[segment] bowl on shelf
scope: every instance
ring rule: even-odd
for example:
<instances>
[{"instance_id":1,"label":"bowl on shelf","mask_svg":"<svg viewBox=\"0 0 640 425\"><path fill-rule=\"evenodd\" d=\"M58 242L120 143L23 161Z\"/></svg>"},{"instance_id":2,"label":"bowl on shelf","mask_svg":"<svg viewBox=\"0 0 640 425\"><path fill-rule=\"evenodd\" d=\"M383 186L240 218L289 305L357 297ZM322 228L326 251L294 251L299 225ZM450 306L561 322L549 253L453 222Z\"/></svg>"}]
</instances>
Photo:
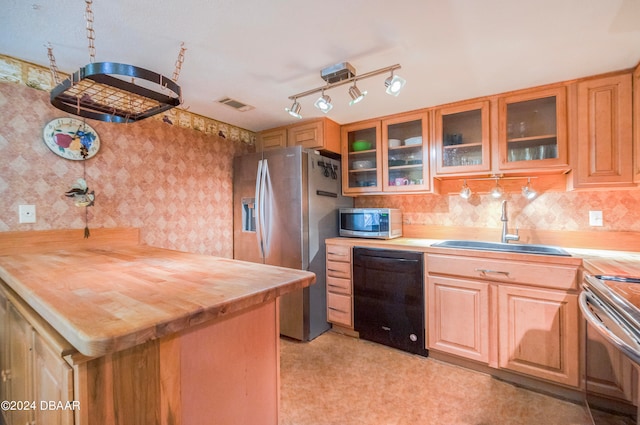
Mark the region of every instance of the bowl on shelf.
<instances>
[{"instance_id":1,"label":"bowl on shelf","mask_svg":"<svg viewBox=\"0 0 640 425\"><path fill-rule=\"evenodd\" d=\"M355 151L362 151L371 149L372 145L372 143L368 141L364 140L358 140L352 143L352 150Z\"/></svg>"},{"instance_id":2,"label":"bowl on shelf","mask_svg":"<svg viewBox=\"0 0 640 425\"><path fill-rule=\"evenodd\" d=\"M412 137L404 140L404 144L407 146L412 146L421 145L422 143L422 137L420 136L416 136L418 137Z\"/></svg>"},{"instance_id":3,"label":"bowl on shelf","mask_svg":"<svg viewBox=\"0 0 640 425\"><path fill-rule=\"evenodd\" d=\"M361 160L357 161L353 161L352 165L352 169L365 169L374 168L374 162L369 160Z\"/></svg>"},{"instance_id":4,"label":"bowl on shelf","mask_svg":"<svg viewBox=\"0 0 640 425\"><path fill-rule=\"evenodd\" d=\"M406 165L407 161L403 160L393 159L389 159L388 163L390 167L391 166L401 166Z\"/></svg>"},{"instance_id":5,"label":"bowl on shelf","mask_svg":"<svg viewBox=\"0 0 640 425\"><path fill-rule=\"evenodd\" d=\"M389 147L392 148L398 147L402 145L402 141L399 139L389 139L388 142Z\"/></svg>"}]
</instances>

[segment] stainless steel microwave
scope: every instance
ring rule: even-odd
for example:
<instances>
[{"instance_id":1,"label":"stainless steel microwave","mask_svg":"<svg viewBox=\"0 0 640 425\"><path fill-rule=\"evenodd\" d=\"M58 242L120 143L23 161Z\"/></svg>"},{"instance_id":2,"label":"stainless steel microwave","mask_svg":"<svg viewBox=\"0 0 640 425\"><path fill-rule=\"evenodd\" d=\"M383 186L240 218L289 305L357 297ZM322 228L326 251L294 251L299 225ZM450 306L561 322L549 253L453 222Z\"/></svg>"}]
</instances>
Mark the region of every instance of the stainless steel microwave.
<instances>
[{"instance_id":1,"label":"stainless steel microwave","mask_svg":"<svg viewBox=\"0 0 640 425\"><path fill-rule=\"evenodd\" d=\"M388 239L396 238L402 236L402 214L399 209L379 208L341 208L339 211L339 235L349 237Z\"/></svg>"}]
</instances>

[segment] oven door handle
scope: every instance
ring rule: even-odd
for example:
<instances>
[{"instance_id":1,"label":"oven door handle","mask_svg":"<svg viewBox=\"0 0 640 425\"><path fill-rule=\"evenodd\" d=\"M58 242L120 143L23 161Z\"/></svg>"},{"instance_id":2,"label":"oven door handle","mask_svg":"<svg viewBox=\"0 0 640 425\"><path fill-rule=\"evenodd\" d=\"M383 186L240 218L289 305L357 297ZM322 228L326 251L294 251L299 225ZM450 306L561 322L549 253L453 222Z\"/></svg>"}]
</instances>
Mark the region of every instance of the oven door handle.
<instances>
[{"instance_id":1,"label":"oven door handle","mask_svg":"<svg viewBox=\"0 0 640 425\"><path fill-rule=\"evenodd\" d=\"M625 341L608 328L592 309L593 308L597 310L599 315L607 316L612 326L615 325L618 330L626 335L630 340L635 340L617 321L608 310L608 309L587 292L583 290L579 296L579 306L587 322L593 326L598 332L602 336L611 344L621 351L633 361L640 365L640 345L634 347Z\"/></svg>"}]
</instances>

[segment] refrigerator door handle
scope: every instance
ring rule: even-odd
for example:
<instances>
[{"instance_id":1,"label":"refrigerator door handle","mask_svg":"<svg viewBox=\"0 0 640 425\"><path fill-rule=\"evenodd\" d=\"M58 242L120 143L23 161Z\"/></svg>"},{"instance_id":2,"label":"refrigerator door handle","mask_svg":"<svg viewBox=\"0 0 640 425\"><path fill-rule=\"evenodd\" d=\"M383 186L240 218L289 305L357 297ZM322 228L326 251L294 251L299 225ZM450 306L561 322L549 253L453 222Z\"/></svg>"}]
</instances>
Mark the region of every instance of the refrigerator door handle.
<instances>
[{"instance_id":1,"label":"refrigerator door handle","mask_svg":"<svg viewBox=\"0 0 640 425\"><path fill-rule=\"evenodd\" d=\"M273 213L272 208L272 188L268 163L266 159L264 159L261 197L262 197L261 201L262 221L262 230L263 252L265 259L269 255L272 230L272 217Z\"/></svg>"},{"instance_id":2,"label":"refrigerator door handle","mask_svg":"<svg viewBox=\"0 0 640 425\"><path fill-rule=\"evenodd\" d=\"M263 226L261 220L262 211L261 200L263 184L262 185L263 167L263 160L259 160L258 165L256 178L255 201L256 230L257 243L260 251L260 255L264 260L264 253L262 231Z\"/></svg>"}]
</instances>

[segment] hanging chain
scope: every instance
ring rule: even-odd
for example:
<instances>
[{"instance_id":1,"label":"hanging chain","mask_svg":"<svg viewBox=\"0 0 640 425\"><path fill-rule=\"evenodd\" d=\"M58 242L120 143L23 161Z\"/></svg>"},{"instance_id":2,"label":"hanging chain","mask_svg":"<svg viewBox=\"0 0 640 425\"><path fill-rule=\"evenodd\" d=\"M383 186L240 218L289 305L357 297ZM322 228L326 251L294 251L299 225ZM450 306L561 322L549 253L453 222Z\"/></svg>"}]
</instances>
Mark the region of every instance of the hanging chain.
<instances>
[{"instance_id":1,"label":"hanging chain","mask_svg":"<svg viewBox=\"0 0 640 425\"><path fill-rule=\"evenodd\" d=\"M181 43L181 48L177 59L175 63L175 70L173 74L172 79L174 82L177 82L184 60L184 51L185 53L186 49L184 46L184 42Z\"/></svg>"},{"instance_id":2,"label":"hanging chain","mask_svg":"<svg viewBox=\"0 0 640 425\"><path fill-rule=\"evenodd\" d=\"M95 63L95 48L94 44L95 38L95 32L93 28L94 18L93 12L91 8L92 0L85 0L86 4L85 15L87 22L86 26L89 50L90 63Z\"/></svg>"},{"instance_id":3,"label":"hanging chain","mask_svg":"<svg viewBox=\"0 0 640 425\"><path fill-rule=\"evenodd\" d=\"M48 56L50 64L50 69L54 82L55 85L58 85L60 82L57 65L56 62L53 52L53 48L50 42L48 44L44 46L47 48Z\"/></svg>"}]
</instances>

